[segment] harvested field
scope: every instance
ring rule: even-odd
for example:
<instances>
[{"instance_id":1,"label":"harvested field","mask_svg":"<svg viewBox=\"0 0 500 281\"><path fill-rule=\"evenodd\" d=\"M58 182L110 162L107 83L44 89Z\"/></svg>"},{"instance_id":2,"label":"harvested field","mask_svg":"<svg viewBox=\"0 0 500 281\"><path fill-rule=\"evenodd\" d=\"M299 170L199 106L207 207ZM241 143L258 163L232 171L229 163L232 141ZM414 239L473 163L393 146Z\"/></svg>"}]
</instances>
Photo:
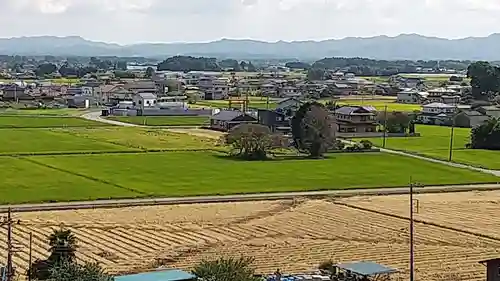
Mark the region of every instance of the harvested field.
<instances>
[{"instance_id":1,"label":"harvested field","mask_svg":"<svg viewBox=\"0 0 500 281\"><path fill-rule=\"evenodd\" d=\"M367 260L378 262L401 270L401 277L408 277L408 222L406 218L387 215L343 205L344 203L366 205L385 206L388 210L396 202L395 213L402 199L398 196L343 199L337 202L322 200L293 200L265 202L139 207L122 209L45 212L14 214L23 222L14 229L14 239L25 246L30 232L34 235L34 258L42 258L47 250L44 240L51 230L63 224L73 230L80 242L79 260L98 260L111 272L122 273L151 269L161 265L189 269L203 258L212 258L222 255L252 255L256 258L255 266L260 273L272 273L278 268L287 273L308 271L316 268L319 262L329 259L340 262ZM477 261L498 256L500 252L500 239L483 237L441 226L415 223L416 275L417 280L440 280L440 274L454 274L462 280L483 280L485 268ZM482 192L483 196L472 193L425 195L427 204L449 200L458 204L473 198L477 204L488 203L474 198L498 197L499 192ZM23 251L15 254L14 260L17 266L23 268L27 267L28 254L26 246ZM444 203L442 208L435 210L446 219L453 216L457 208L446 209ZM499 231L497 223L489 228L489 232ZM450 223L458 228L469 226ZM499 208L489 210L498 214ZM5 233L1 233L1 239L5 240Z\"/></svg>"},{"instance_id":2,"label":"harvested field","mask_svg":"<svg viewBox=\"0 0 500 281\"><path fill-rule=\"evenodd\" d=\"M205 116L147 116L149 117L141 116L112 116L107 118L116 121L134 124L140 125L151 126L202 126L208 124L209 118Z\"/></svg>"}]
</instances>

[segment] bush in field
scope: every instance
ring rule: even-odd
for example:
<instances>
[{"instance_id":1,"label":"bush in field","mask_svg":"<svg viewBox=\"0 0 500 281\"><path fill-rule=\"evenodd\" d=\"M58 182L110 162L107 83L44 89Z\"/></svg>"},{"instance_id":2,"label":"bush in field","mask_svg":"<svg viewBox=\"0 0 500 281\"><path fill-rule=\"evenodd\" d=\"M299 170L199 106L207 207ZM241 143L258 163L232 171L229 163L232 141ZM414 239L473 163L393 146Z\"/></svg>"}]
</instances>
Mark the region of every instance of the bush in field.
<instances>
[{"instance_id":1,"label":"bush in field","mask_svg":"<svg viewBox=\"0 0 500 281\"><path fill-rule=\"evenodd\" d=\"M241 124L230 130L229 133L222 138L222 143L232 147L232 154L247 160L265 160L269 152L273 149L286 147L286 141L281 135L273 134L270 129L266 126L258 124Z\"/></svg>"},{"instance_id":2,"label":"bush in field","mask_svg":"<svg viewBox=\"0 0 500 281\"><path fill-rule=\"evenodd\" d=\"M367 150L372 148L373 147L373 143L371 141L367 140L363 140L359 143L362 145L363 149L367 149Z\"/></svg>"},{"instance_id":3,"label":"bush in field","mask_svg":"<svg viewBox=\"0 0 500 281\"><path fill-rule=\"evenodd\" d=\"M257 277L255 277L255 269L251 266L254 260L251 258L240 257L242 258L222 258L215 260L203 260L200 264L196 265L192 272L195 275L201 280L208 281L256 281L261 280Z\"/></svg>"}]
</instances>

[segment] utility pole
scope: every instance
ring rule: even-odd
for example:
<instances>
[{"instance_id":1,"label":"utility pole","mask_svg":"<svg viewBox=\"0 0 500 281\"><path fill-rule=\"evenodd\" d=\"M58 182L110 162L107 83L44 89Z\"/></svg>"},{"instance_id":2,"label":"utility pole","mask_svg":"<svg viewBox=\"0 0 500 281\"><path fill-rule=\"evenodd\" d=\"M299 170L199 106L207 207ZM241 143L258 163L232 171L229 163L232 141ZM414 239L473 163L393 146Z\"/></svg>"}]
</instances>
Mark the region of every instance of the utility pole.
<instances>
[{"instance_id":1,"label":"utility pole","mask_svg":"<svg viewBox=\"0 0 500 281\"><path fill-rule=\"evenodd\" d=\"M413 195L415 186L416 187L422 187L422 185L421 184L412 182L412 178L410 177L409 191L410 211L410 243L410 281L414 281L414 208L413 201L414 203Z\"/></svg>"},{"instance_id":2,"label":"utility pole","mask_svg":"<svg viewBox=\"0 0 500 281\"><path fill-rule=\"evenodd\" d=\"M12 238L12 226L13 222L11 216L11 210L9 207L7 215L7 218L2 218L2 221L0 222L0 226L7 226L7 261L6 268L5 281L12 281L14 275L12 263L12 255L13 251Z\"/></svg>"},{"instance_id":3,"label":"utility pole","mask_svg":"<svg viewBox=\"0 0 500 281\"><path fill-rule=\"evenodd\" d=\"M452 117L452 123L450 136L449 153L448 161L451 162L452 162L453 151L453 147L454 135L455 122L457 111L457 107L455 107L455 110Z\"/></svg>"},{"instance_id":4,"label":"utility pole","mask_svg":"<svg viewBox=\"0 0 500 281\"><path fill-rule=\"evenodd\" d=\"M29 241L29 268L28 281L31 281L32 262L32 232L30 232Z\"/></svg>"},{"instance_id":5,"label":"utility pole","mask_svg":"<svg viewBox=\"0 0 500 281\"><path fill-rule=\"evenodd\" d=\"M384 112L384 120L383 137L383 148L387 147L386 146L387 130L387 118L388 120L387 111L387 107L388 109L387 105L385 105Z\"/></svg>"}]
</instances>

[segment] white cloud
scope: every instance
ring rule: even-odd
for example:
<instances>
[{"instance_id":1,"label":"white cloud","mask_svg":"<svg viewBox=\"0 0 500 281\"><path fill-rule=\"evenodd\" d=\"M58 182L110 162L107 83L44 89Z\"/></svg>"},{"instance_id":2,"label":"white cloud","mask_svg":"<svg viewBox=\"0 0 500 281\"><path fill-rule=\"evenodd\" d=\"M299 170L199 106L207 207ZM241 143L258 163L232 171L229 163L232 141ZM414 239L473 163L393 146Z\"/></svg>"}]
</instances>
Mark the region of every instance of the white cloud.
<instances>
[{"instance_id":1,"label":"white cloud","mask_svg":"<svg viewBox=\"0 0 500 281\"><path fill-rule=\"evenodd\" d=\"M39 35L79 35L90 39L126 43L153 41L158 42L187 41L205 41L223 38L250 38L268 40L297 40L338 38L354 36L395 35L402 33L417 33L427 35L453 38L471 36L483 36L495 32L500 23L500 1L496 0L210 0L1 0L0 19L1 26L9 27L0 29L0 37Z\"/></svg>"}]
</instances>

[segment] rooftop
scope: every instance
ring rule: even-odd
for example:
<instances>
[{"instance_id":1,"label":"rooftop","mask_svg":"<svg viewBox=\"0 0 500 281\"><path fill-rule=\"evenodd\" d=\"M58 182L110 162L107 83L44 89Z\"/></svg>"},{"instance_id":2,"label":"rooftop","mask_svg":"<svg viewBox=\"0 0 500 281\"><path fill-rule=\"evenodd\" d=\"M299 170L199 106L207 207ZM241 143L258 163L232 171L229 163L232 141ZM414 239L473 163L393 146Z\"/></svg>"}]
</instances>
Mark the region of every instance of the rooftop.
<instances>
[{"instance_id":1,"label":"rooftop","mask_svg":"<svg viewBox=\"0 0 500 281\"><path fill-rule=\"evenodd\" d=\"M127 275L115 277L115 281L175 281L192 280L196 278L196 276L192 274L185 272L181 270L168 270L164 271L159 271Z\"/></svg>"},{"instance_id":2,"label":"rooftop","mask_svg":"<svg viewBox=\"0 0 500 281\"><path fill-rule=\"evenodd\" d=\"M424 107L439 108L454 108L455 106L447 104L441 103L432 103L428 104L422 106Z\"/></svg>"},{"instance_id":3,"label":"rooftop","mask_svg":"<svg viewBox=\"0 0 500 281\"><path fill-rule=\"evenodd\" d=\"M370 276L383 274L387 274L396 273L397 271L398 270L394 269L372 262L356 262L354 263L346 263L337 265L337 267L342 268L340 269L348 270L356 274L366 276Z\"/></svg>"},{"instance_id":4,"label":"rooftop","mask_svg":"<svg viewBox=\"0 0 500 281\"><path fill-rule=\"evenodd\" d=\"M229 110L223 110L216 114L211 117L211 119L215 120L224 121L230 121L234 119L239 116L245 114L240 111L234 110L233 111Z\"/></svg>"}]
</instances>

